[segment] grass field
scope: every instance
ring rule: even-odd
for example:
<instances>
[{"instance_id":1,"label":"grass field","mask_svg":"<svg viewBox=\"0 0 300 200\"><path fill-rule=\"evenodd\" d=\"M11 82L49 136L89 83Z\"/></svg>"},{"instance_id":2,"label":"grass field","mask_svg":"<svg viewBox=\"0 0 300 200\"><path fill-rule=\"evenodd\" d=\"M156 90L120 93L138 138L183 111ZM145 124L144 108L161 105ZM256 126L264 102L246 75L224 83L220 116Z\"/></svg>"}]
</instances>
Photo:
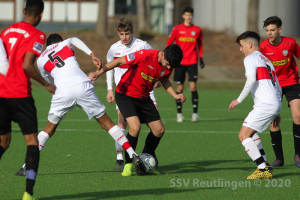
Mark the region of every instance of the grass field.
<instances>
[{"instance_id":1,"label":"grass field","mask_svg":"<svg viewBox=\"0 0 300 200\"><path fill-rule=\"evenodd\" d=\"M93 120L89 121L85 113L77 108L68 114L58 128L55 135L48 142L45 148L41 153L40 165L36 185L34 191L39 200L55 200L72 199L81 200L104 199L259 199L300 199L299 189L300 185L300 169L295 167L293 159L294 153L292 134L292 120L289 108L284 100L281 126L283 134L283 144L285 159L285 166L274 170L274 178L269 180L246 180L247 176L254 171L256 167L246 153L237 136L243 120L252 107L252 100L250 96L240 105L230 112L228 110L229 103L238 96L242 88L242 84L220 84L218 89L211 89L209 83L205 83L199 90L199 112L200 120L197 124L190 121L192 113L190 94L187 89L185 93L187 100L184 106L185 123L176 123L175 101L162 88L155 91L162 120L166 128L166 132L157 150L159 165L158 170L162 174L158 176L142 176L122 177L120 173L114 170L115 164L114 140ZM25 178L14 176L15 172L22 166L25 158L25 142L18 126L14 123L11 146L4 155L0 163L0 200L20 199L25 190ZM34 87L34 96L38 110L39 130L43 129L46 123L51 96L42 87ZM115 106L107 105L105 98L106 94L106 89L96 85L96 91L100 99L107 107L107 113L116 123L117 119ZM260 134L267 157L272 162L274 157L269 134L267 129L264 134ZM143 124L136 153L141 153L148 130Z\"/></svg>"}]
</instances>

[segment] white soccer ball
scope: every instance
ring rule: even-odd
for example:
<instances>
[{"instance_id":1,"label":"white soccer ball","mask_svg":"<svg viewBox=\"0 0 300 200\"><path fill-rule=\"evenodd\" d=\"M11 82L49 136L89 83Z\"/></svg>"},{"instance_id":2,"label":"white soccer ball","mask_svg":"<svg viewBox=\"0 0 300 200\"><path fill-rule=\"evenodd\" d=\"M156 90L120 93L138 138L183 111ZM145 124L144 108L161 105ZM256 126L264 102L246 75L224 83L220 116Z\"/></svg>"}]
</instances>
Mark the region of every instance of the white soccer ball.
<instances>
[{"instance_id":1,"label":"white soccer ball","mask_svg":"<svg viewBox=\"0 0 300 200\"><path fill-rule=\"evenodd\" d=\"M147 153L141 153L143 154L139 155L140 158L143 162L146 168L146 173L148 173L148 174L154 171L157 165L155 158L151 155Z\"/></svg>"}]
</instances>

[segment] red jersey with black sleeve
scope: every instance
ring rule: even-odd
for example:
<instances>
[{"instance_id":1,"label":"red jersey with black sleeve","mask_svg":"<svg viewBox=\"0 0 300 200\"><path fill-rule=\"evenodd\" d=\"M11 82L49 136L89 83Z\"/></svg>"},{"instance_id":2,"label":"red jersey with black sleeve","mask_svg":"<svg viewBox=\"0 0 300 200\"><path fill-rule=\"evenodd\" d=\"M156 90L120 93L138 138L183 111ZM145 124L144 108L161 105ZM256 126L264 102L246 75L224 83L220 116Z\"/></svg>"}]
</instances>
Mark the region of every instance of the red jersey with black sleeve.
<instances>
[{"instance_id":1,"label":"red jersey with black sleeve","mask_svg":"<svg viewBox=\"0 0 300 200\"><path fill-rule=\"evenodd\" d=\"M153 89L154 84L158 81L163 78L168 80L173 70L174 69L168 69L162 66L158 61L158 56L159 50L141 50L127 55L126 54L125 59L129 67L122 77L116 89L116 92L132 97L139 98L149 97L149 94Z\"/></svg>"},{"instance_id":2,"label":"red jersey with black sleeve","mask_svg":"<svg viewBox=\"0 0 300 200\"><path fill-rule=\"evenodd\" d=\"M277 77L281 87L290 86L290 85L299 84L299 80L298 69L294 56L299 57L300 57L300 50L299 46L296 41L292 38L286 37L282 37L281 36L282 40L279 44L275 46L271 44L270 44L268 39L264 41L260 44L260 49L261 53L267 57L272 63L274 65Z\"/></svg>"},{"instance_id":3,"label":"red jersey with black sleeve","mask_svg":"<svg viewBox=\"0 0 300 200\"><path fill-rule=\"evenodd\" d=\"M38 56L41 54L45 40L45 34L37 29L32 25L24 22L20 22L10 26L3 31L0 36L2 40L9 59L9 67L6 76L0 75L0 97L7 98L21 98L28 97L32 96L31 87L30 76L25 72L23 68L23 64L25 57L26 52L32 52Z\"/></svg>"},{"instance_id":4,"label":"red jersey with black sleeve","mask_svg":"<svg viewBox=\"0 0 300 200\"><path fill-rule=\"evenodd\" d=\"M173 43L174 42L180 46L183 52L183 58L181 62L181 65L193 65L198 63L198 54L201 59L203 56L203 49L202 42L203 38L202 29L198 26L193 25L189 26L183 25L185 24L181 24L175 26L172 31L167 42L167 46Z\"/></svg>"}]
</instances>

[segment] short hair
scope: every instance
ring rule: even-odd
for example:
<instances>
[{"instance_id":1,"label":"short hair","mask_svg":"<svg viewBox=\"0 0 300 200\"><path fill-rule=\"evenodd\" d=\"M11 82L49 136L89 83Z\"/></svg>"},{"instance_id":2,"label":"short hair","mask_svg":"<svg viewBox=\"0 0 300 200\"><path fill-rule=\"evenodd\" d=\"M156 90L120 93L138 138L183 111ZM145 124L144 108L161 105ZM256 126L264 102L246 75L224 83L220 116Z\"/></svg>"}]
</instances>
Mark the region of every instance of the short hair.
<instances>
[{"instance_id":1,"label":"short hair","mask_svg":"<svg viewBox=\"0 0 300 200\"><path fill-rule=\"evenodd\" d=\"M168 61L169 65L173 68L177 68L180 64L182 60L183 56L183 54L182 50L178 44L170 44L163 50L164 54L164 58Z\"/></svg>"},{"instance_id":2,"label":"short hair","mask_svg":"<svg viewBox=\"0 0 300 200\"><path fill-rule=\"evenodd\" d=\"M257 47L260 43L260 38L259 34L253 31L247 31L241 34L241 35L237 37L236 42L236 43L240 44L240 40L250 39L254 39L257 43Z\"/></svg>"},{"instance_id":3,"label":"short hair","mask_svg":"<svg viewBox=\"0 0 300 200\"><path fill-rule=\"evenodd\" d=\"M264 28L269 25L272 24L276 25L278 29L279 28L282 27L282 20L277 16L270 16L272 17L268 17L264 22L263 27Z\"/></svg>"},{"instance_id":4,"label":"short hair","mask_svg":"<svg viewBox=\"0 0 300 200\"><path fill-rule=\"evenodd\" d=\"M132 21L126 18L122 18L122 20L121 18L117 24L117 31L119 32L123 31L127 32L128 31L133 32L133 25Z\"/></svg>"},{"instance_id":5,"label":"short hair","mask_svg":"<svg viewBox=\"0 0 300 200\"><path fill-rule=\"evenodd\" d=\"M184 14L186 12L192 13L192 15L194 11L192 7L188 6L184 8L182 14Z\"/></svg>"},{"instance_id":6,"label":"short hair","mask_svg":"<svg viewBox=\"0 0 300 200\"><path fill-rule=\"evenodd\" d=\"M26 2L25 11L26 15L33 16L37 16L41 14L44 10L44 4L43 0L27 0Z\"/></svg>"},{"instance_id":7,"label":"short hair","mask_svg":"<svg viewBox=\"0 0 300 200\"><path fill-rule=\"evenodd\" d=\"M48 46L54 43L57 43L63 41L63 40L62 36L56 33L52 34L50 34L47 39L46 41L46 45Z\"/></svg>"}]
</instances>

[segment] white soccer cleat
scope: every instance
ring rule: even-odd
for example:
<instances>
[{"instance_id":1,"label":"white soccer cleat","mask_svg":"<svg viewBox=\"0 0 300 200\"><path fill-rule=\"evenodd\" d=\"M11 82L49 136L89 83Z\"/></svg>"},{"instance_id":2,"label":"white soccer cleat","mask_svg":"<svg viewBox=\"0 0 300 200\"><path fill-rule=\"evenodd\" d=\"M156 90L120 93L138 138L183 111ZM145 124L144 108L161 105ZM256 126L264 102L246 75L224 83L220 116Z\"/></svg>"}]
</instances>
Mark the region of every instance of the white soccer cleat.
<instances>
[{"instance_id":1,"label":"white soccer cleat","mask_svg":"<svg viewBox=\"0 0 300 200\"><path fill-rule=\"evenodd\" d=\"M184 118L182 114L183 113L177 113L177 120L176 121L180 123L181 122L183 122Z\"/></svg>"},{"instance_id":2,"label":"white soccer cleat","mask_svg":"<svg viewBox=\"0 0 300 200\"><path fill-rule=\"evenodd\" d=\"M192 120L192 122L196 122L199 121L199 117L197 113L193 113L192 116L191 122Z\"/></svg>"}]
</instances>

